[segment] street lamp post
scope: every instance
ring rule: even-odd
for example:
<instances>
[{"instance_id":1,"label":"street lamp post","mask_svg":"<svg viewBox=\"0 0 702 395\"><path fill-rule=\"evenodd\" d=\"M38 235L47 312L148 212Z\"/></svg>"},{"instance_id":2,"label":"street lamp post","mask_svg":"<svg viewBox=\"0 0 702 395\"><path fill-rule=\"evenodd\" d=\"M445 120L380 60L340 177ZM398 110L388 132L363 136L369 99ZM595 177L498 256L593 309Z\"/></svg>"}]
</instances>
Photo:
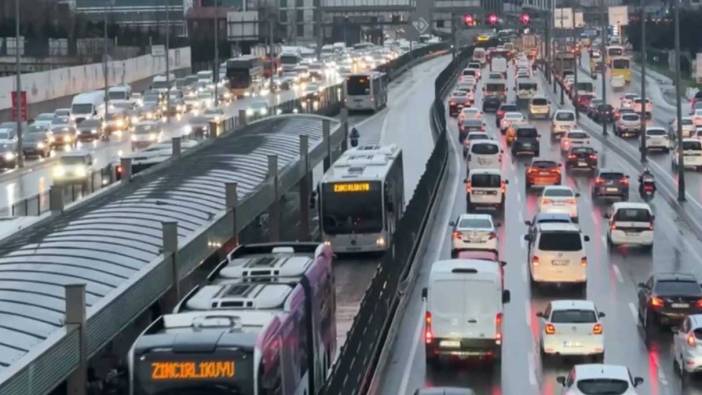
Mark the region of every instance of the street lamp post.
<instances>
[{"instance_id":1,"label":"street lamp post","mask_svg":"<svg viewBox=\"0 0 702 395\"><path fill-rule=\"evenodd\" d=\"M166 123L169 123L170 119L170 73L169 54L170 50L169 46L170 42L170 7L169 0L165 0L166 6L166 20L165 55L166 77L167 86L166 91Z\"/></svg>"},{"instance_id":2,"label":"street lamp post","mask_svg":"<svg viewBox=\"0 0 702 395\"><path fill-rule=\"evenodd\" d=\"M645 0L641 0L641 52L642 56L641 63L641 109L640 113L641 121L640 144L641 162L645 164L647 161L646 133L646 123L647 119L646 112L646 106L647 102L646 95L646 64L647 60L646 49L646 23Z\"/></svg>"},{"instance_id":3,"label":"street lamp post","mask_svg":"<svg viewBox=\"0 0 702 395\"><path fill-rule=\"evenodd\" d=\"M17 130L17 150L16 154L17 158L17 164L20 168L24 166L22 142L22 119L21 117L22 113L21 108L24 103L21 101L21 61L19 40L20 40L20 0L15 0L15 49L16 71L16 82L15 103Z\"/></svg>"},{"instance_id":4,"label":"street lamp post","mask_svg":"<svg viewBox=\"0 0 702 395\"><path fill-rule=\"evenodd\" d=\"M580 65L579 58L581 54L579 51L576 40L576 31L575 18L573 13L572 18L573 23L572 28L572 32L573 48L575 64L574 77L574 84L573 88L574 94L574 101L573 101L575 113L576 121L579 119L579 110L578 106L579 104L578 85L579 63Z\"/></svg>"},{"instance_id":5,"label":"street lamp post","mask_svg":"<svg viewBox=\"0 0 702 395\"><path fill-rule=\"evenodd\" d=\"M214 0L214 22L213 26L214 36L214 68L213 72L214 86L214 98L213 102L215 108L219 105L218 99L218 94L219 72L219 42L218 35L219 31L218 16L218 0Z\"/></svg>"},{"instance_id":6,"label":"street lamp post","mask_svg":"<svg viewBox=\"0 0 702 395\"><path fill-rule=\"evenodd\" d=\"M107 28L108 18L108 7L110 0L105 0L105 6L103 24L103 38L104 42L103 55L103 65L104 87L104 103L103 124L105 129L109 126L108 122L109 104L108 90L109 90L108 62L108 32ZM106 129L101 132L106 136Z\"/></svg>"},{"instance_id":7,"label":"street lamp post","mask_svg":"<svg viewBox=\"0 0 702 395\"><path fill-rule=\"evenodd\" d=\"M603 103L607 103L606 92L607 92L606 79L606 75L607 67L605 62L607 30L607 12L605 4L605 0L600 0L602 9L601 26L601 45L600 52L601 50L600 59L601 59L600 66L602 85L602 97ZM603 120L602 126L603 136L608 136L607 127L607 120Z\"/></svg>"},{"instance_id":8,"label":"street lamp post","mask_svg":"<svg viewBox=\"0 0 702 395\"><path fill-rule=\"evenodd\" d=\"M685 193L684 157L682 139L682 106L681 102L682 90L680 80L680 41L679 18L679 14L680 0L675 0L674 7L674 28L675 64L675 84L676 90L677 140L677 146L678 164L677 168L678 174L678 201L682 202L686 200Z\"/></svg>"}]
</instances>

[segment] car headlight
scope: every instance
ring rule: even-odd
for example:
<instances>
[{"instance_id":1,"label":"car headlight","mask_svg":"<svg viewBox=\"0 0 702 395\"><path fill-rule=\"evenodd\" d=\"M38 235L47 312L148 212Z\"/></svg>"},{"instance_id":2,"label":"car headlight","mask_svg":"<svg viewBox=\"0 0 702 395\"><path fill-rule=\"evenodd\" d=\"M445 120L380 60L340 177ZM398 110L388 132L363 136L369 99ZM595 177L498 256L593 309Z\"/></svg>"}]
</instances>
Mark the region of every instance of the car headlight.
<instances>
[{"instance_id":1,"label":"car headlight","mask_svg":"<svg viewBox=\"0 0 702 395\"><path fill-rule=\"evenodd\" d=\"M261 114L263 115L267 115L268 113L268 109L266 108L262 108L260 111Z\"/></svg>"},{"instance_id":2,"label":"car headlight","mask_svg":"<svg viewBox=\"0 0 702 395\"><path fill-rule=\"evenodd\" d=\"M217 115L214 119L216 123L219 123L220 121L220 117L218 116Z\"/></svg>"},{"instance_id":3,"label":"car headlight","mask_svg":"<svg viewBox=\"0 0 702 395\"><path fill-rule=\"evenodd\" d=\"M190 125L186 125L184 128L184 134L191 134L192 132L192 126Z\"/></svg>"},{"instance_id":4,"label":"car headlight","mask_svg":"<svg viewBox=\"0 0 702 395\"><path fill-rule=\"evenodd\" d=\"M15 156L15 153L13 152L6 152L4 155L4 159L8 161L14 160Z\"/></svg>"},{"instance_id":5,"label":"car headlight","mask_svg":"<svg viewBox=\"0 0 702 395\"><path fill-rule=\"evenodd\" d=\"M132 141L137 141L137 135L132 135L131 138Z\"/></svg>"},{"instance_id":6,"label":"car headlight","mask_svg":"<svg viewBox=\"0 0 702 395\"><path fill-rule=\"evenodd\" d=\"M54 168L53 173L54 177L61 177L65 176L65 169L64 167L59 165Z\"/></svg>"},{"instance_id":7,"label":"car headlight","mask_svg":"<svg viewBox=\"0 0 702 395\"><path fill-rule=\"evenodd\" d=\"M37 148L39 149L43 149L45 146L43 142L39 141L37 144Z\"/></svg>"},{"instance_id":8,"label":"car headlight","mask_svg":"<svg viewBox=\"0 0 702 395\"><path fill-rule=\"evenodd\" d=\"M97 130L96 129L92 129L91 132L91 134L97 134Z\"/></svg>"},{"instance_id":9,"label":"car headlight","mask_svg":"<svg viewBox=\"0 0 702 395\"><path fill-rule=\"evenodd\" d=\"M157 139L157 135L154 133L153 133L149 135L149 139L153 141L155 141Z\"/></svg>"},{"instance_id":10,"label":"car headlight","mask_svg":"<svg viewBox=\"0 0 702 395\"><path fill-rule=\"evenodd\" d=\"M131 120L133 124L134 123L138 123L139 119L137 116L133 116Z\"/></svg>"},{"instance_id":11,"label":"car headlight","mask_svg":"<svg viewBox=\"0 0 702 395\"><path fill-rule=\"evenodd\" d=\"M70 143L72 140L72 136L69 134L67 134L64 139L65 141Z\"/></svg>"},{"instance_id":12,"label":"car headlight","mask_svg":"<svg viewBox=\"0 0 702 395\"><path fill-rule=\"evenodd\" d=\"M122 119L118 119L116 122L116 126L120 128L123 127L124 127L124 121Z\"/></svg>"},{"instance_id":13,"label":"car headlight","mask_svg":"<svg viewBox=\"0 0 702 395\"><path fill-rule=\"evenodd\" d=\"M246 111L246 115L249 116L253 116L254 114L254 110L251 108L247 108Z\"/></svg>"},{"instance_id":14,"label":"car headlight","mask_svg":"<svg viewBox=\"0 0 702 395\"><path fill-rule=\"evenodd\" d=\"M87 170L85 166L78 166L77 168L76 166L75 172L78 177L85 177L87 174Z\"/></svg>"}]
</instances>

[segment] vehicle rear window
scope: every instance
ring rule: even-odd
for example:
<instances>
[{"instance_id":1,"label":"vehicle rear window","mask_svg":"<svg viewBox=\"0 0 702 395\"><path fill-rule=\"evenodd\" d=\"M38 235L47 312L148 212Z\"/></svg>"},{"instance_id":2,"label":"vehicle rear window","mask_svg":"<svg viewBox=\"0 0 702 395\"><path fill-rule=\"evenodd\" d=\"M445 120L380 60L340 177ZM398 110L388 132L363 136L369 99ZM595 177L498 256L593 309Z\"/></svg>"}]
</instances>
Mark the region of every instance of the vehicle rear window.
<instances>
[{"instance_id":1,"label":"vehicle rear window","mask_svg":"<svg viewBox=\"0 0 702 395\"><path fill-rule=\"evenodd\" d=\"M575 147L577 148L572 148L571 151L574 154L589 154L594 153L594 149L593 149L589 147Z\"/></svg>"},{"instance_id":2,"label":"vehicle rear window","mask_svg":"<svg viewBox=\"0 0 702 395\"><path fill-rule=\"evenodd\" d=\"M496 144L486 143L477 143L472 145L471 146L471 153L481 155L493 155L499 153L499 148Z\"/></svg>"},{"instance_id":3,"label":"vehicle rear window","mask_svg":"<svg viewBox=\"0 0 702 395\"><path fill-rule=\"evenodd\" d=\"M584 139L588 137L588 136L586 133L582 132L572 132L568 134L568 138L575 139Z\"/></svg>"},{"instance_id":4,"label":"vehicle rear window","mask_svg":"<svg viewBox=\"0 0 702 395\"><path fill-rule=\"evenodd\" d=\"M683 141L683 150L702 150L702 142L698 141Z\"/></svg>"},{"instance_id":5,"label":"vehicle rear window","mask_svg":"<svg viewBox=\"0 0 702 395\"><path fill-rule=\"evenodd\" d=\"M539 135L538 134L537 130L532 128L519 128L516 133L517 137L530 138L535 138Z\"/></svg>"},{"instance_id":6,"label":"vehicle rear window","mask_svg":"<svg viewBox=\"0 0 702 395\"><path fill-rule=\"evenodd\" d=\"M536 161L532 162L531 167L535 168L544 169L553 168L558 166L556 162L550 161Z\"/></svg>"},{"instance_id":7,"label":"vehicle rear window","mask_svg":"<svg viewBox=\"0 0 702 395\"><path fill-rule=\"evenodd\" d=\"M544 232L540 236L538 249L544 251L578 251L582 250L581 234L574 232Z\"/></svg>"},{"instance_id":8,"label":"vehicle rear window","mask_svg":"<svg viewBox=\"0 0 702 395\"><path fill-rule=\"evenodd\" d=\"M629 209L619 209L615 214L613 219L616 221L642 222L649 222L651 219L651 215L649 211L645 209L635 208Z\"/></svg>"},{"instance_id":9,"label":"vehicle rear window","mask_svg":"<svg viewBox=\"0 0 702 395\"><path fill-rule=\"evenodd\" d=\"M474 76L476 72L472 69L466 69L464 70L463 71L463 75L466 76Z\"/></svg>"},{"instance_id":10,"label":"vehicle rear window","mask_svg":"<svg viewBox=\"0 0 702 395\"><path fill-rule=\"evenodd\" d=\"M477 187L496 188L501 186L501 176L496 174L474 174L471 178L471 183L473 187Z\"/></svg>"},{"instance_id":11,"label":"vehicle rear window","mask_svg":"<svg viewBox=\"0 0 702 395\"><path fill-rule=\"evenodd\" d=\"M574 196L572 191L568 189L558 188L547 188L544 192L544 196L553 197L570 197Z\"/></svg>"},{"instance_id":12,"label":"vehicle rear window","mask_svg":"<svg viewBox=\"0 0 702 395\"><path fill-rule=\"evenodd\" d=\"M615 172L604 172L600 174L600 178L610 180L618 180L624 178L624 177L623 173Z\"/></svg>"},{"instance_id":13,"label":"vehicle rear window","mask_svg":"<svg viewBox=\"0 0 702 395\"><path fill-rule=\"evenodd\" d=\"M468 135L468 139L471 140L476 140L489 139L489 137L487 134L481 133L473 133Z\"/></svg>"},{"instance_id":14,"label":"vehicle rear window","mask_svg":"<svg viewBox=\"0 0 702 395\"><path fill-rule=\"evenodd\" d=\"M532 102L533 105L547 105L547 100L542 98L535 98L537 99L533 99Z\"/></svg>"},{"instance_id":15,"label":"vehicle rear window","mask_svg":"<svg viewBox=\"0 0 702 395\"><path fill-rule=\"evenodd\" d=\"M556 115L556 120L559 121L573 121L575 120L575 116L573 113L567 112L558 112Z\"/></svg>"},{"instance_id":16,"label":"vehicle rear window","mask_svg":"<svg viewBox=\"0 0 702 395\"><path fill-rule=\"evenodd\" d=\"M687 295L692 296L700 294L700 287L697 283L693 281L673 280L656 282L654 289L654 292L660 295Z\"/></svg>"},{"instance_id":17,"label":"vehicle rear window","mask_svg":"<svg viewBox=\"0 0 702 395\"><path fill-rule=\"evenodd\" d=\"M662 136L667 134L665 130L661 129L650 129L646 131L647 136L648 135L657 136Z\"/></svg>"},{"instance_id":18,"label":"vehicle rear window","mask_svg":"<svg viewBox=\"0 0 702 395\"><path fill-rule=\"evenodd\" d=\"M597 318L595 312L591 310L571 309L565 310L553 310L550 321L554 323L593 323L597 322Z\"/></svg>"},{"instance_id":19,"label":"vehicle rear window","mask_svg":"<svg viewBox=\"0 0 702 395\"><path fill-rule=\"evenodd\" d=\"M585 395L620 395L625 393L629 387L629 383L626 381L617 379L601 378L589 379L579 380L577 383L577 387L580 392Z\"/></svg>"},{"instance_id":20,"label":"vehicle rear window","mask_svg":"<svg viewBox=\"0 0 702 395\"><path fill-rule=\"evenodd\" d=\"M634 114L623 114L621 118L626 121L639 121L639 116Z\"/></svg>"},{"instance_id":21,"label":"vehicle rear window","mask_svg":"<svg viewBox=\"0 0 702 395\"><path fill-rule=\"evenodd\" d=\"M502 105L500 108L501 111L508 112L513 112L518 111L518 109L516 105L511 105Z\"/></svg>"},{"instance_id":22,"label":"vehicle rear window","mask_svg":"<svg viewBox=\"0 0 702 395\"><path fill-rule=\"evenodd\" d=\"M488 229L492 229L492 225L490 219L480 218L464 218L459 221L458 228L469 228Z\"/></svg>"}]
</instances>

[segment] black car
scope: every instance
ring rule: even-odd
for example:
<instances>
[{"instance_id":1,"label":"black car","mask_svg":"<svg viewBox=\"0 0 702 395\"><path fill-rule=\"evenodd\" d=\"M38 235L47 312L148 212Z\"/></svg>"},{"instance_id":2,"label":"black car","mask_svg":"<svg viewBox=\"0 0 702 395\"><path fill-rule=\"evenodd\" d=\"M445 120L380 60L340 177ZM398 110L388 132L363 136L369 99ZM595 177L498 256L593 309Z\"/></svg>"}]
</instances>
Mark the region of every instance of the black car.
<instances>
[{"instance_id":1,"label":"black car","mask_svg":"<svg viewBox=\"0 0 702 395\"><path fill-rule=\"evenodd\" d=\"M103 132L102 123L100 120L92 119L87 119L80 123L77 127L77 132L76 136L79 141L84 142L91 142L100 138Z\"/></svg>"},{"instance_id":2,"label":"black car","mask_svg":"<svg viewBox=\"0 0 702 395\"><path fill-rule=\"evenodd\" d=\"M499 97L495 96L486 96L485 98L484 96L482 110L485 113L496 113L499 109L502 103Z\"/></svg>"},{"instance_id":3,"label":"black car","mask_svg":"<svg viewBox=\"0 0 702 395\"><path fill-rule=\"evenodd\" d=\"M638 300L638 317L645 331L647 337L653 334L658 326L665 325L677 325L688 315L702 313L702 289L694 276L687 273L653 273L645 283L639 283Z\"/></svg>"},{"instance_id":4,"label":"black car","mask_svg":"<svg viewBox=\"0 0 702 395\"><path fill-rule=\"evenodd\" d=\"M515 132L515 139L511 146L511 152L513 157L520 155L527 154L535 156L539 156L540 151L539 138L539 134L537 128L529 125L519 126Z\"/></svg>"},{"instance_id":5,"label":"black car","mask_svg":"<svg viewBox=\"0 0 702 395\"><path fill-rule=\"evenodd\" d=\"M597 170L598 162L597 151L588 146L582 146L580 147L574 147L570 148L566 156L566 160L565 164L566 170L580 170L595 171Z\"/></svg>"},{"instance_id":6,"label":"black car","mask_svg":"<svg viewBox=\"0 0 702 395\"><path fill-rule=\"evenodd\" d=\"M593 201L599 198L612 198L610 197L620 198L626 201L629 197L629 176L619 171L607 169L600 169L594 181L591 193Z\"/></svg>"},{"instance_id":7,"label":"black car","mask_svg":"<svg viewBox=\"0 0 702 395\"><path fill-rule=\"evenodd\" d=\"M596 106L591 114L591 118L596 122L601 123L605 122L610 123L614 122L614 110L613 106L609 104L601 103Z\"/></svg>"},{"instance_id":8,"label":"black car","mask_svg":"<svg viewBox=\"0 0 702 395\"><path fill-rule=\"evenodd\" d=\"M23 153L26 158L32 158L47 157L51 154L50 132L47 128L35 125L30 125L23 135L23 143L22 147Z\"/></svg>"}]
</instances>

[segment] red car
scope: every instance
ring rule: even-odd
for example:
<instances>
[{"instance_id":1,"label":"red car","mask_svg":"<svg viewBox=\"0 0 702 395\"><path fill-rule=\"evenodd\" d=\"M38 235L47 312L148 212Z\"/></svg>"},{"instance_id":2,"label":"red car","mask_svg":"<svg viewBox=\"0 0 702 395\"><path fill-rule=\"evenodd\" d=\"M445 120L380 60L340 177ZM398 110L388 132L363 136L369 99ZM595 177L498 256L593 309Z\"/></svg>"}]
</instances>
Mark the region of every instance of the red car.
<instances>
[{"instance_id":1,"label":"red car","mask_svg":"<svg viewBox=\"0 0 702 395\"><path fill-rule=\"evenodd\" d=\"M536 186L538 187L552 185L561 185L561 164L552 160L534 159L526 170L525 181L527 191L532 187Z\"/></svg>"},{"instance_id":2,"label":"red car","mask_svg":"<svg viewBox=\"0 0 702 395\"><path fill-rule=\"evenodd\" d=\"M594 94L585 94L583 95L578 95L577 100L577 105L579 109L583 111L587 110L590 105L590 104L594 98Z\"/></svg>"},{"instance_id":3,"label":"red car","mask_svg":"<svg viewBox=\"0 0 702 395\"><path fill-rule=\"evenodd\" d=\"M457 116L461 109L464 107L470 106L470 97L466 91L454 91L449 98L449 116L453 117Z\"/></svg>"},{"instance_id":4,"label":"red car","mask_svg":"<svg viewBox=\"0 0 702 395\"><path fill-rule=\"evenodd\" d=\"M501 104L496 113L496 126L498 126L499 127L501 119L503 118L505 113L508 112L518 112L519 110L517 105L513 103L505 103Z\"/></svg>"}]
</instances>

